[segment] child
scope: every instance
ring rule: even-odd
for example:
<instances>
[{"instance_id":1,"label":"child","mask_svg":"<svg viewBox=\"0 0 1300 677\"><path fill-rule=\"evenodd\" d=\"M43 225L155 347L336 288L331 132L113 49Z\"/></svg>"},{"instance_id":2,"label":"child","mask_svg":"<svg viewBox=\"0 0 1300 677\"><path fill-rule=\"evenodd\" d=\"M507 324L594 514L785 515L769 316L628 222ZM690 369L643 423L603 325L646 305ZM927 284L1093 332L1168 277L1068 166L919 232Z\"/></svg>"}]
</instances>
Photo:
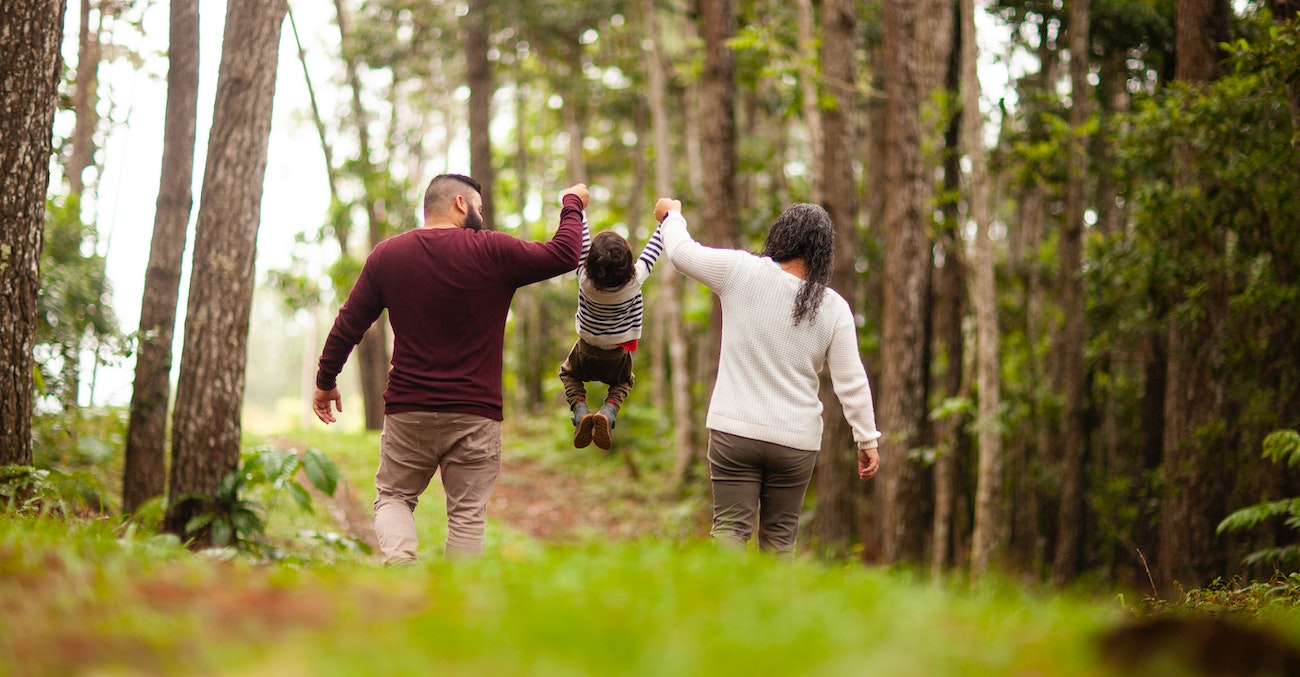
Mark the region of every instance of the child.
<instances>
[{"instance_id":1,"label":"child","mask_svg":"<svg viewBox=\"0 0 1300 677\"><path fill-rule=\"evenodd\" d=\"M662 237L659 229L655 230L638 259L633 260L629 243L615 232L605 231L592 238L585 216L583 222L583 244L577 270L579 283L578 308L575 318L578 339L558 372L572 413L572 421L575 427L574 446L581 449L594 441L597 447L606 450L610 449L616 416L634 384L631 352L636 350L642 327L643 306L641 286L649 276L662 249ZM601 381L609 386L605 402L594 415L588 408L584 382Z\"/></svg>"}]
</instances>

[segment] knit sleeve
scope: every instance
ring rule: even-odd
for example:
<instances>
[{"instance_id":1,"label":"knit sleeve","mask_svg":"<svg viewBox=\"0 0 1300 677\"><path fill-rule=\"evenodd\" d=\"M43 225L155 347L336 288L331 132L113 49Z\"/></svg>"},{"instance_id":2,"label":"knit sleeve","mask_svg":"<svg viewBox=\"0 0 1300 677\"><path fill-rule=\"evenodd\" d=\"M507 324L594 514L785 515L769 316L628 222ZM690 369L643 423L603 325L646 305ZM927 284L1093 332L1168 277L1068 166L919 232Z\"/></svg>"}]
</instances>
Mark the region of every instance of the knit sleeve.
<instances>
[{"instance_id":1,"label":"knit sleeve","mask_svg":"<svg viewBox=\"0 0 1300 677\"><path fill-rule=\"evenodd\" d=\"M869 381L858 351L856 331L851 311L841 297L829 297L837 301L837 322L828 351L827 362L834 390L842 405L844 415L850 424L854 439L860 447L876 447L881 434L876 428L873 402Z\"/></svg>"},{"instance_id":2,"label":"knit sleeve","mask_svg":"<svg viewBox=\"0 0 1300 677\"><path fill-rule=\"evenodd\" d=\"M718 295L723 293L731 273L737 265L751 257L749 253L738 250L711 248L694 241L687 230L686 221L680 212L674 211L668 213L661 226L665 251L673 265L686 276L703 284Z\"/></svg>"}]
</instances>

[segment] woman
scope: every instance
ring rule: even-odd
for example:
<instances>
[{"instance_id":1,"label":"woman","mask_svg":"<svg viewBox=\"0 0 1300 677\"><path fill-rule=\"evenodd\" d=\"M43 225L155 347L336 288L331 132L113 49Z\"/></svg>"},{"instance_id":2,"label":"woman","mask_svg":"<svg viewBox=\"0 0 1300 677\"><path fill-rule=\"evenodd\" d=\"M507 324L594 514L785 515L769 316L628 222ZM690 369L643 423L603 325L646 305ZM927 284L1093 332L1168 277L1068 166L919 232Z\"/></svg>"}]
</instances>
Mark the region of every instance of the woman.
<instances>
[{"instance_id":1,"label":"woman","mask_svg":"<svg viewBox=\"0 0 1300 677\"><path fill-rule=\"evenodd\" d=\"M759 522L759 547L766 552L789 552L794 549L800 513L822 438L822 404L819 398L819 374L826 365L858 447L859 478L867 481L880 466L871 390L858 352L854 318L846 301L827 286L833 264L833 229L828 213L818 205L794 204L770 227L762 258L743 251L703 247L689 236L679 201L663 197L655 204L668 258L681 273L709 287L720 298L723 316L722 344L717 379L706 422L710 434L708 456L714 500L713 537L726 544L743 548Z\"/></svg>"}]
</instances>

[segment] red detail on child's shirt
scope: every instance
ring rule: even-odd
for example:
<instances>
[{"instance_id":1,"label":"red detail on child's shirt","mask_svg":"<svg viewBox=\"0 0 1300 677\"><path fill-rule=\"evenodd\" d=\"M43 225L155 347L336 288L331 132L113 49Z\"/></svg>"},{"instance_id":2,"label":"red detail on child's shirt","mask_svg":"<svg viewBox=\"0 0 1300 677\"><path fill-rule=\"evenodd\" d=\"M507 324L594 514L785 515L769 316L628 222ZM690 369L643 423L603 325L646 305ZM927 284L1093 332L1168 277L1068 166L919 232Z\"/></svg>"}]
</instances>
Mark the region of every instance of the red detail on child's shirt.
<instances>
[{"instance_id":1,"label":"red detail on child's shirt","mask_svg":"<svg viewBox=\"0 0 1300 677\"><path fill-rule=\"evenodd\" d=\"M624 342L617 344L621 347L624 348L630 352L636 352L638 344L638 339L632 339L632 340Z\"/></svg>"}]
</instances>

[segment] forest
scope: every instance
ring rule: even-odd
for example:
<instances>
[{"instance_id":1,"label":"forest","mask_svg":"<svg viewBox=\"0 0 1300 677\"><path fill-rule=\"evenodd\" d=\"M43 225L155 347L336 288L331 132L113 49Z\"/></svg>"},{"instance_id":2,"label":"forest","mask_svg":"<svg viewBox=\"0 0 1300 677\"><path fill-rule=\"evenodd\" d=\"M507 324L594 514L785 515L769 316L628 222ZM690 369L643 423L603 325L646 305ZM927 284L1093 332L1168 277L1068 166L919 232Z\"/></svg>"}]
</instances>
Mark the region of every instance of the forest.
<instances>
[{"instance_id":1,"label":"forest","mask_svg":"<svg viewBox=\"0 0 1300 677\"><path fill-rule=\"evenodd\" d=\"M1237 661L1268 655L1300 670L1300 310L1300 0L374 0L226 0L9 0L0 16L0 379L0 647L0 674L64 674L104 667L148 674L237 673L292 664L309 675L373 669L373 647L389 645L387 669L410 670L439 655L451 672L638 674L757 670L834 675L871 662L887 674L1091 674L1135 660L1116 626L1171 615L1188 620L1170 654L1215 673L1194 633L1243 632ZM365 333L340 380L346 415L331 429L309 417L317 360L334 317L376 245L419 226L425 185L447 171L481 183L485 227L533 241L555 233L565 186L589 184L591 231L615 230L639 252L655 228L655 199L674 196L700 243L759 252L772 221L794 202L822 205L835 225L833 287L851 305L881 437L879 475L860 482L855 444L828 378L822 377L825 430L792 561L730 558L709 548L708 408L718 369L722 311L710 291L663 263L645 285L645 328L636 357L636 382L609 451L575 448L558 369L573 341L578 279L571 273L518 289L506 324L504 453L481 564L442 562L443 519L436 480L417 513L422 565L411 573L381 567L370 513L393 337L385 318ZM111 150L128 133L150 136L157 180L122 175L126 154ZM126 373L125 396L96 400L96 380ZM934 654L909 634L939 627L953 645ZM148 201L148 213L117 218L123 191ZM154 83L156 111L133 98L135 77ZM146 246L112 249L115 239L137 237ZM852 632L893 625L867 642ZM299 638L275 648L285 623Z\"/></svg>"}]
</instances>

